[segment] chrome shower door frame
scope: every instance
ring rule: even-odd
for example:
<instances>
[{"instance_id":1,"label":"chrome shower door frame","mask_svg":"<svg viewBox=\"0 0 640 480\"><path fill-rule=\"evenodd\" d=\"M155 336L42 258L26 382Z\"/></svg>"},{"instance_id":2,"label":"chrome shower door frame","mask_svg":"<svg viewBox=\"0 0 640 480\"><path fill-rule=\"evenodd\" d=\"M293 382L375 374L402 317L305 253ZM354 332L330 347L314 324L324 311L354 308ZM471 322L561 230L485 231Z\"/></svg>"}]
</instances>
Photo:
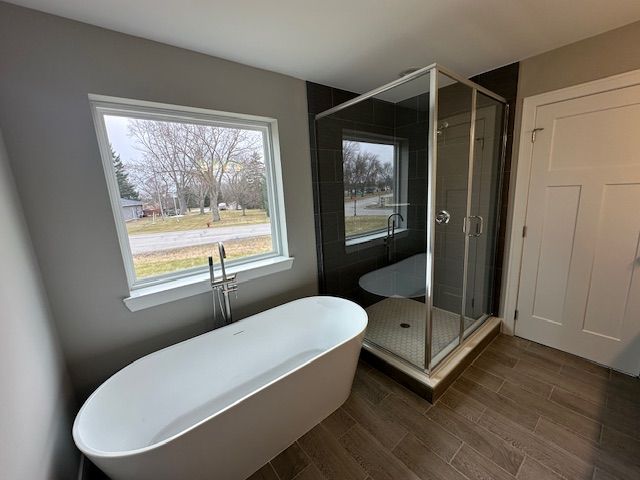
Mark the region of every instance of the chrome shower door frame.
<instances>
[{"instance_id":1,"label":"chrome shower door frame","mask_svg":"<svg viewBox=\"0 0 640 480\"><path fill-rule=\"evenodd\" d=\"M426 315L425 360L423 367L419 368L385 349L379 346L370 344L365 340L365 344L372 349L378 349L394 356L402 364L413 370L431 375L445 362L441 361L434 365L432 358L433 310L434 251L435 239L435 218L437 159L438 148L437 141L438 101L438 74L442 74L472 89L469 153L469 166L465 225L470 214L472 195L472 183L474 152L474 143L477 93L479 92L505 105L502 138L500 179L502 179L506 146L508 105L506 99L438 64L434 63L358 96L341 104L315 115L315 121L328 116L425 75L429 74L429 108L427 184L427 215L426 280L425 293ZM464 319L466 303L466 293L469 241L468 232L465 232L464 263L462 303L458 344L446 357L452 356L462 345L464 340Z\"/></svg>"}]
</instances>

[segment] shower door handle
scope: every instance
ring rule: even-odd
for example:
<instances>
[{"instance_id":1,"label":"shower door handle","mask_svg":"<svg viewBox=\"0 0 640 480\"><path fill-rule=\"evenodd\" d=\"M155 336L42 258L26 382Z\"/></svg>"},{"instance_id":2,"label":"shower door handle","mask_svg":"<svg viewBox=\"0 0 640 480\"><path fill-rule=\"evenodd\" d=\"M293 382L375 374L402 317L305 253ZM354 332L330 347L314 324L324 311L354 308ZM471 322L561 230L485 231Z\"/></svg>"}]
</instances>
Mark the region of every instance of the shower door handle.
<instances>
[{"instance_id":1,"label":"shower door handle","mask_svg":"<svg viewBox=\"0 0 640 480\"><path fill-rule=\"evenodd\" d=\"M476 215L469 216L465 218L466 222L464 222L465 226L470 227L472 219L477 219L478 221L475 233L470 233L470 228L465 228L465 233L470 237L478 237L483 234L484 226L484 220L482 216Z\"/></svg>"}]
</instances>

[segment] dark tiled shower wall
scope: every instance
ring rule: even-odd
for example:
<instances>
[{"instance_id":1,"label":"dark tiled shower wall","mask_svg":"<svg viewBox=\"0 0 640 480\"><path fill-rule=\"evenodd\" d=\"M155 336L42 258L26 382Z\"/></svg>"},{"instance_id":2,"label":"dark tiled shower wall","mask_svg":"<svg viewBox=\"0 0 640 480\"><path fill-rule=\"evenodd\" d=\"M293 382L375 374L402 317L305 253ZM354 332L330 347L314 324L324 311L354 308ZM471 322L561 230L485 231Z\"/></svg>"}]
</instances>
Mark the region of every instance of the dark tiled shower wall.
<instances>
[{"instance_id":1,"label":"dark tiled shower wall","mask_svg":"<svg viewBox=\"0 0 640 480\"><path fill-rule=\"evenodd\" d=\"M386 265L386 250L382 239L350 247L345 247L343 165L342 160L342 138L344 129L391 137L396 135L395 125L398 118L403 138L408 138L408 181L414 183L408 187L412 205L407 212L407 223L409 230L395 241L396 261L424 249L424 239L426 191L423 187L426 161L426 128L427 114L422 119L418 110L419 98L413 99L410 105L399 106L376 99L370 99L321 120L321 128L315 129L315 114L353 98L356 94L308 82L309 124L311 135L311 149L318 261L319 265L321 292L353 299L364 305L369 303L364 293L358 287L358 279L366 273ZM422 195L418 194L417 184L421 185Z\"/></svg>"},{"instance_id":2,"label":"dark tiled shower wall","mask_svg":"<svg viewBox=\"0 0 640 480\"><path fill-rule=\"evenodd\" d=\"M358 300L362 304L368 304L357 287L359 276L387 264L383 241L372 242L359 248L345 249L341 138L342 128L400 136L410 139L409 181L412 185L409 189L411 206L408 215L409 235L397 244L397 260L424 250L425 233L426 199L425 183L427 157L428 105L426 96L415 97L412 104L396 106L373 98L332 117L335 127L323 125L320 138L316 138L315 115L357 96L357 94L309 82L307 88L316 235L320 292ZM510 110L505 163L505 172L502 184L502 198L507 199L513 137L513 127L518 71L518 64L513 64L472 78L475 82L507 98ZM495 281L494 291L499 291L502 269L502 253L504 249L506 204L503 200L501 208Z\"/></svg>"}]
</instances>

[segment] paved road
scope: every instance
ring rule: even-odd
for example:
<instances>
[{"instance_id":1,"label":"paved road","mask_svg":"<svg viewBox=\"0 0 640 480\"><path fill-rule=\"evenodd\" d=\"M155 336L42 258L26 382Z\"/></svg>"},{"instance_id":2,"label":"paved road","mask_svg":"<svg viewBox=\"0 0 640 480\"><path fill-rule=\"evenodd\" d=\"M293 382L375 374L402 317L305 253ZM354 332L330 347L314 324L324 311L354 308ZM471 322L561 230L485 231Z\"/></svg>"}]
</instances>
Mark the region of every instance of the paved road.
<instances>
[{"instance_id":1,"label":"paved road","mask_svg":"<svg viewBox=\"0 0 640 480\"><path fill-rule=\"evenodd\" d=\"M225 241L264 235L269 235L271 232L271 227L269 223L257 224L222 227L216 227L204 229L134 235L129 237L131 246L132 254L150 253L151 252L169 249L209 244L220 241Z\"/></svg>"},{"instance_id":2,"label":"paved road","mask_svg":"<svg viewBox=\"0 0 640 480\"><path fill-rule=\"evenodd\" d=\"M356 210L358 216L386 216L393 212L393 207L383 208L371 208L371 206L378 203L378 199L377 195L372 197L360 198L356 199ZM345 216L353 216L354 210L354 200L345 200ZM365 207L369 206L369 208Z\"/></svg>"}]
</instances>

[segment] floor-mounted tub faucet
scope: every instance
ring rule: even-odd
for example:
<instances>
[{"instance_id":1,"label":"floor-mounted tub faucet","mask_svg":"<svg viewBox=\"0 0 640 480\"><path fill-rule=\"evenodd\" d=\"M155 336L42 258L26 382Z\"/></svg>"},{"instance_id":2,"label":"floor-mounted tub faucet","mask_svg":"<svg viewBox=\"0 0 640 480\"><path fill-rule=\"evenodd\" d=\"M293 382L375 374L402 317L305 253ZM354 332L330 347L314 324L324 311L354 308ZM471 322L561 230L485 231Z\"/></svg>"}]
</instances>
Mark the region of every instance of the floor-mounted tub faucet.
<instances>
[{"instance_id":1,"label":"floor-mounted tub faucet","mask_svg":"<svg viewBox=\"0 0 640 480\"><path fill-rule=\"evenodd\" d=\"M396 226L395 217L399 217L400 221L404 222L403 216L399 213L394 213L389 215L387 221L387 234L385 238L385 244L387 255L388 262L391 263L393 259L391 249L391 240L394 239Z\"/></svg>"},{"instance_id":2,"label":"floor-mounted tub faucet","mask_svg":"<svg viewBox=\"0 0 640 480\"><path fill-rule=\"evenodd\" d=\"M216 302L220 307L225 325L229 325L233 322L229 294L234 291L237 300L237 293L238 285L236 279L236 274L227 275L225 267L225 262L226 254L223 242L218 242L218 251L220 259L221 277L216 279L214 272L212 255L208 257L210 278L211 286L213 290L214 312L214 323L217 309Z\"/></svg>"}]
</instances>

